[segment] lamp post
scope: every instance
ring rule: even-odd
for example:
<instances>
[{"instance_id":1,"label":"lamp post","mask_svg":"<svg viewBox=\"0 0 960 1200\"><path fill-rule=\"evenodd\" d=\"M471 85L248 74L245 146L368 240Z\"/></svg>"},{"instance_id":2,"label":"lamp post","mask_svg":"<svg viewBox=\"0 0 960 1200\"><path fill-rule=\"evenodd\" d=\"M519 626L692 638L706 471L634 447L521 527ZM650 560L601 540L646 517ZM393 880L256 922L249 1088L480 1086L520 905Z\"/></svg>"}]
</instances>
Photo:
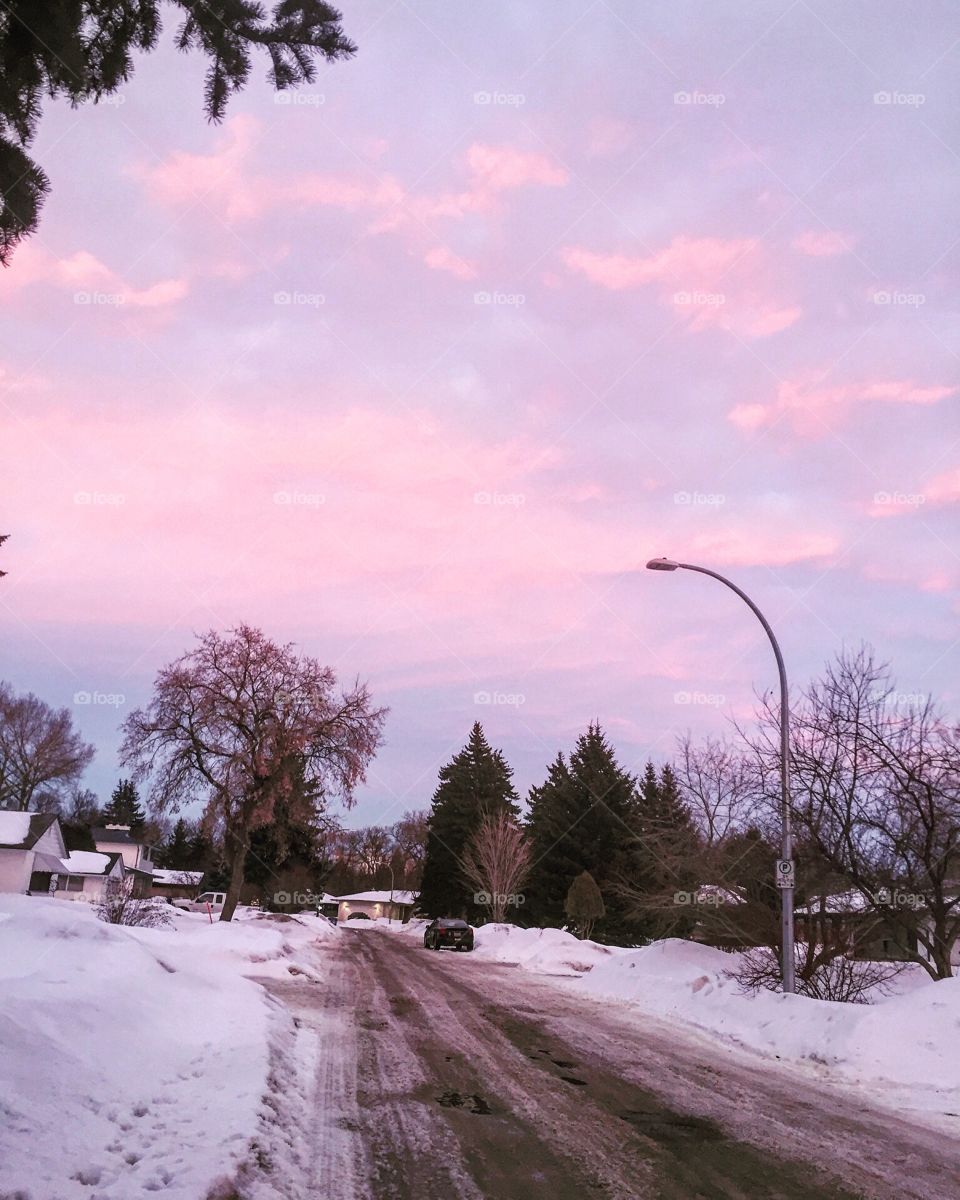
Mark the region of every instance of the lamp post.
<instances>
[{"instance_id":1,"label":"lamp post","mask_svg":"<svg viewBox=\"0 0 960 1200\"><path fill-rule=\"evenodd\" d=\"M776 882L781 891L782 963L782 983L784 993L793 993L795 989L794 905L794 867L792 855L792 835L790 809L789 776L789 712L787 679L782 653L772 629L761 611L749 596L727 578L707 568L663 558L656 558L646 562L647 569L658 571L690 570L716 579L737 594L755 614L767 634L774 652L779 673L780 691L780 765L781 787L781 856L776 869Z\"/></svg>"}]
</instances>

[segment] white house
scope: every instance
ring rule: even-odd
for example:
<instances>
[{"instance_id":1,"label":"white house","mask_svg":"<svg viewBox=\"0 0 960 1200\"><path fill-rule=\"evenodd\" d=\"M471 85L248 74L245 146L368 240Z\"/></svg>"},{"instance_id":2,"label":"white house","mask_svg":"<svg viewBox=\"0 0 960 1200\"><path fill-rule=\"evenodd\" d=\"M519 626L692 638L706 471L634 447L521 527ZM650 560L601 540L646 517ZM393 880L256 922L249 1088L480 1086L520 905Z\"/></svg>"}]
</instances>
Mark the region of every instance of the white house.
<instances>
[{"instance_id":1,"label":"white house","mask_svg":"<svg viewBox=\"0 0 960 1200\"><path fill-rule=\"evenodd\" d=\"M383 890L381 891L366 891L350 895L330 898L338 903L337 918L338 922L343 922L354 916L364 915L374 920L381 919L399 920L405 922L409 920L417 893L397 890Z\"/></svg>"},{"instance_id":2,"label":"white house","mask_svg":"<svg viewBox=\"0 0 960 1200\"><path fill-rule=\"evenodd\" d=\"M93 828L91 832L97 851L103 854L118 854L122 861L122 873L124 877L134 876L134 895L144 897L151 893L153 881L152 847L132 832L129 825L111 824L104 827Z\"/></svg>"},{"instance_id":3,"label":"white house","mask_svg":"<svg viewBox=\"0 0 960 1200\"><path fill-rule=\"evenodd\" d=\"M55 896L60 899L77 899L89 902L97 902L103 898L111 881L121 883L125 874L123 861L119 853L102 853L98 851L74 851L62 858L61 871L57 878Z\"/></svg>"},{"instance_id":4,"label":"white house","mask_svg":"<svg viewBox=\"0 0 960 1200\"><path fill-rule=\"evenodd\" d=\"M51 877L62 870L61 859L67 853L58 819L55 814L0 810L0 892L26 893L30 891L50 891Z\"/></svg>"}]
</instances>

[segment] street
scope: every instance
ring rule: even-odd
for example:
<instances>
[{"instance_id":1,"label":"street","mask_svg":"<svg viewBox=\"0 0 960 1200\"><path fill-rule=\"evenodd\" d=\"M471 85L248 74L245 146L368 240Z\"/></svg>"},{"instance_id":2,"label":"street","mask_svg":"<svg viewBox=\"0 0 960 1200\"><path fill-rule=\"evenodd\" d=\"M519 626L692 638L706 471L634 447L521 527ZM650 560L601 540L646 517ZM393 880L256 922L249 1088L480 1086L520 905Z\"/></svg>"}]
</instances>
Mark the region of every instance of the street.
<instances>
[{"instance_id":1,"label":"street","mask_svg":"<svg viewBox=\"0 0 960 1200\"><path fill-rule=\"evenodd\" d=\"M301 1120L307 1152L296 1165L275 1163L274 1192L256 1190L255 1195L308 1196L323 1200L520 1200L539 1195L565 1200L589 1196L614 1200L716 1198L934 1200L960 1197L960 1151L954 1139L858 1101L857 1096L652 1020L639 1024L614 1006L582 998L542 977L463 954L424 951L417 940L371 930L348 931L324 962L325 982L263 981L298 1024L297 1055L305 1081L305 1112L285 1112L283 1094L277 1097L278 1122Z\"/></svg>"}]
</instances>

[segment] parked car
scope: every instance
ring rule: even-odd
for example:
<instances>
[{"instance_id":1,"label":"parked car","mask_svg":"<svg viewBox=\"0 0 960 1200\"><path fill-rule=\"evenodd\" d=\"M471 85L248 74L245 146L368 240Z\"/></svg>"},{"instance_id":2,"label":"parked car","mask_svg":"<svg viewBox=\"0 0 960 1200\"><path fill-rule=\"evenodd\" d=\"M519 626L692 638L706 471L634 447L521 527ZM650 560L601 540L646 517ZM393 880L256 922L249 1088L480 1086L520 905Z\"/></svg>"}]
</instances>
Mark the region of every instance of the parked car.
<instances>
[{"instance_id":1,"label":"parked car","mask_svg":"<svg viewBox=\"0 0 960 1200\"><path fill-rule=\"evenodd\" d=\"M474 931L464 920L450 918L439 918L431 922L424 931L424 947L428 949L440 950L446 947L460 951L471 951L474 947Z\"/></svg>"}]
</instances>

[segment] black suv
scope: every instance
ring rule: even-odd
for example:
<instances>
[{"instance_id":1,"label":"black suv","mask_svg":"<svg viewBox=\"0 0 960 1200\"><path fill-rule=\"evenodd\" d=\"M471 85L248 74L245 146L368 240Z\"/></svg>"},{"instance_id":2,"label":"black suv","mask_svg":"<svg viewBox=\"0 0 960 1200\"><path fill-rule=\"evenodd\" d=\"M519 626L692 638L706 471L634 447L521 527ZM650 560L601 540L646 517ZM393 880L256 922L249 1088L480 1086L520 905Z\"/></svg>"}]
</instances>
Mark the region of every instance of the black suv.
<instances>
[{"instance_id":1,"label":"black suv","mask_svg":"<svg viewBox=\"0 0 960 1200\"><path fill-rule=\"evenodd\" d=\"M440 918L431 922L424 931L424 947L428 949L440 950L446 947L460 951L471 951L474 947L474 931L464 920L450 918Z\"/></svg>"}]
</instances>

